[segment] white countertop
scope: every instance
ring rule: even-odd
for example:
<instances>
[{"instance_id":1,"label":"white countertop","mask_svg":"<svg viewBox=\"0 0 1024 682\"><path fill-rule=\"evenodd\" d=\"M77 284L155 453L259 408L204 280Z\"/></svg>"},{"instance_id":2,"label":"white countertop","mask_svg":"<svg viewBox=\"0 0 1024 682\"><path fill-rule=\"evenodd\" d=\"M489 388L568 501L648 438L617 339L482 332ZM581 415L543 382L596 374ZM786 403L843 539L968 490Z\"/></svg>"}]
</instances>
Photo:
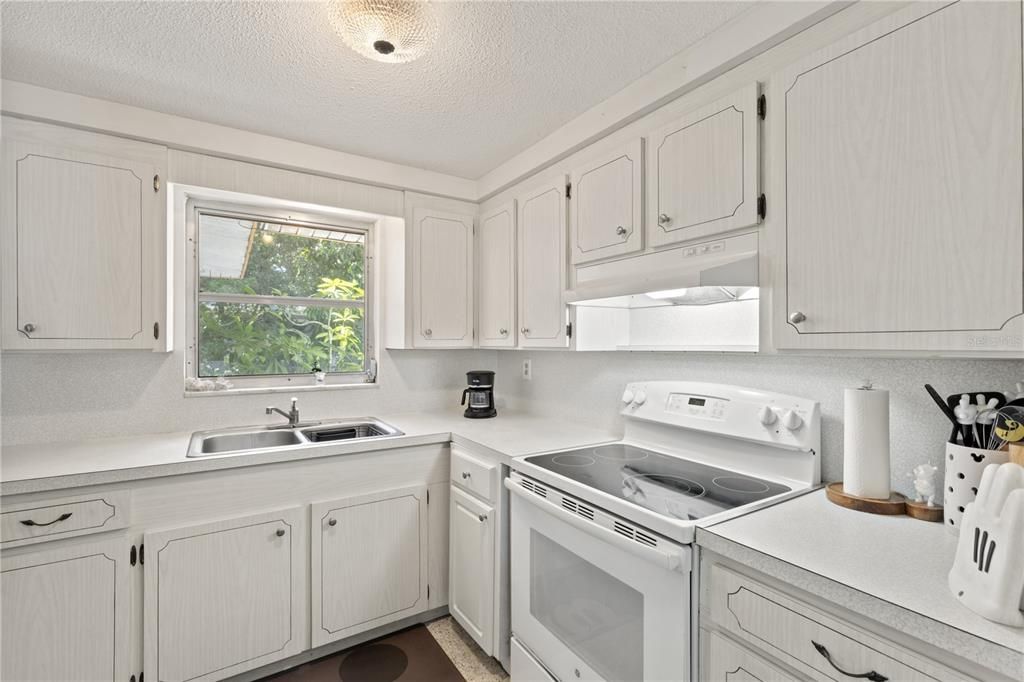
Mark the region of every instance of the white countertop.
<instances>
[{"instance_id":1,"label":"white countertop","mask_svg":"<svg viewBox=\"0 0 1024 682\"><path fill-rule=\"evenodd\" d=\"M373 415L405 432L403 436L364 441L338 442L244 455L228 455L186 458L191 432L140 435L92 440L10 446L0 452L0 494L9 495L256 465L452 441L487 453L501 460L533 453L575 447L618 439L620 434L607 430L527 413L504 410L492 419L465 419L460 409L409 413Z\"/></svg>"},{"instance_id":2,"label":"white countertop","mask_svg":"<svg viewBox=\"0 0 1024 682\"><path fill-rule=\"evenodd\" d=\"M838 597L843 606L930 643L1017 678L1024 667L1024 630L990 622L961 605L947 588L947 576L954 558L958 538L947 532L942 524L925 522L905 516L881 516L854 511L831 503L821 489L698 531L698 545L748 564L834 602L838 601L834 583L849 589ZM770 560L735 553L736 546L756 551ZM783 562L790 567L769 564ZM793 566L805 575L793 573Z\"/></svg>"}]
</instances>

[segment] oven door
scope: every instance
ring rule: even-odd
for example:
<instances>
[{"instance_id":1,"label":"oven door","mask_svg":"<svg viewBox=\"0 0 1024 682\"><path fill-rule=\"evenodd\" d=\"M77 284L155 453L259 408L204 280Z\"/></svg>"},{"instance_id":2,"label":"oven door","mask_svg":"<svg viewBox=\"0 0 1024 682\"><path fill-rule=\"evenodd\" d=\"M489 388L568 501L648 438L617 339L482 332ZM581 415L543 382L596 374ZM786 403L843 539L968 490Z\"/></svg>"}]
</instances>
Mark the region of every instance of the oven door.
<instances>
[{"instance_id":1,"label":"oven door","mask_svg":"<svg viewBox=\"0 0 1024 682\"><path fill-rule=\"evenodd\" d=\"M562 682L579 680L689 680L690 664L690 587L691 548L675 544L516 472L506 482L511 495L511 573L512 633Z\"/></svg>"}]
</instances>

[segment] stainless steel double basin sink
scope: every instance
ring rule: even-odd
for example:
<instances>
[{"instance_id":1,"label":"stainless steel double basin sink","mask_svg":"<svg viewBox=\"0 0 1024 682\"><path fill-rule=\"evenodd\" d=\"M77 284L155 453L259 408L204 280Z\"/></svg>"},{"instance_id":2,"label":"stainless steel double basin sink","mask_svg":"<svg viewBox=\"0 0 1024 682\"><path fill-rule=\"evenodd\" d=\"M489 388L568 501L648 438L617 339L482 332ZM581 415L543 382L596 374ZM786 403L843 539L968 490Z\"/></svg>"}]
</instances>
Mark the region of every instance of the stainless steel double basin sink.
<instances>
[{"instance_id":1,"label":"stainless steel double basin sink","mask_svg":"<svg viewBox=\"0 0 1024 682\"><path fill-rule=\"evenodd\" d=\"M264 451L304 447L334 442L374 439L405 435L400 430L375 418L371 417L306 423L295 426L244 427L196 432L192 435L187 453L190 458L233 454L246 454Z\"/></svg>"}]
</instances>

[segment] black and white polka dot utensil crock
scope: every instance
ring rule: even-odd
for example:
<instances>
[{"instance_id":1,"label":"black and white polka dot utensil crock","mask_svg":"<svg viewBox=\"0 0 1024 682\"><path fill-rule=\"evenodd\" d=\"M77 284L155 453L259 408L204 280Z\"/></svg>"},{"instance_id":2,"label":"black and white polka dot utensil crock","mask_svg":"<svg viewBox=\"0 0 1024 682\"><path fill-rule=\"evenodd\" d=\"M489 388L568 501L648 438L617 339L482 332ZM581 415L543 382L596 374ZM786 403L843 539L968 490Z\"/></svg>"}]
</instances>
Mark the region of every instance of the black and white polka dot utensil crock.
<instances>
[{"instance_id":1,"label":"black and white polka dot utensil crock","mask_svg":"<svg viewBox=\"0 0 1024 682\"><path fill-rule=\"evenodd\" d=\"M1024 536L1024 468L1012 462L985 468L976 500L968 505L964 515L954 563L948 578L948 585L954 596L965 606L988 620L1019 628L1024 627Z\"/></svg>"},{"instance_id":2,"label":"black and white polka dot utensil crock","mask_svg":"<svg viewBox=\"0 0 1024 682\"><path fill-rule=\"evenodd\" d=\"M976 497L984 470L988 465L1006 463L1009 458L1006 451L969 447L947 442L944 462L945 468L943 496L944 512L944 523L948 531L955 535L959 533L964 510Z\"/></svg>"}]
</instances>

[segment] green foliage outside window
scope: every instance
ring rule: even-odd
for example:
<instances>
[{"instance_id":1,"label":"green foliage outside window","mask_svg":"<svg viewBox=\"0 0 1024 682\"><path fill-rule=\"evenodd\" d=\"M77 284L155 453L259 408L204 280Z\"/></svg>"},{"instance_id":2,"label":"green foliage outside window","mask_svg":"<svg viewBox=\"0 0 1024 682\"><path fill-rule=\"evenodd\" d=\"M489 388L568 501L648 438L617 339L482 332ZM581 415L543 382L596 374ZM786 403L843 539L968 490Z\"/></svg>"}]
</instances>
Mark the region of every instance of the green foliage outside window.
<instances>
[{"instance_id":1,"label":"green foliage outside window","mask_svg":"<svg viewBox=\"0 0 1024 682\"><path fill-rule=\"evenodd\" d=\"M359 372L364 370L365 317L363 308L320 306L283 299L272 304L203 300L198 304L199 376L246 376L308 373L317 367L327 372ZM203 276L204 246L212 249L204 238L200 221L200 292L204 294L240 294L281 297L299 297L341 301L365 301L365 244L361 241L350 242L293 235L267 229L267 223L238 222L240 227L250 231L247 260L240 277Z\"/></svg>"}]
</instances>

